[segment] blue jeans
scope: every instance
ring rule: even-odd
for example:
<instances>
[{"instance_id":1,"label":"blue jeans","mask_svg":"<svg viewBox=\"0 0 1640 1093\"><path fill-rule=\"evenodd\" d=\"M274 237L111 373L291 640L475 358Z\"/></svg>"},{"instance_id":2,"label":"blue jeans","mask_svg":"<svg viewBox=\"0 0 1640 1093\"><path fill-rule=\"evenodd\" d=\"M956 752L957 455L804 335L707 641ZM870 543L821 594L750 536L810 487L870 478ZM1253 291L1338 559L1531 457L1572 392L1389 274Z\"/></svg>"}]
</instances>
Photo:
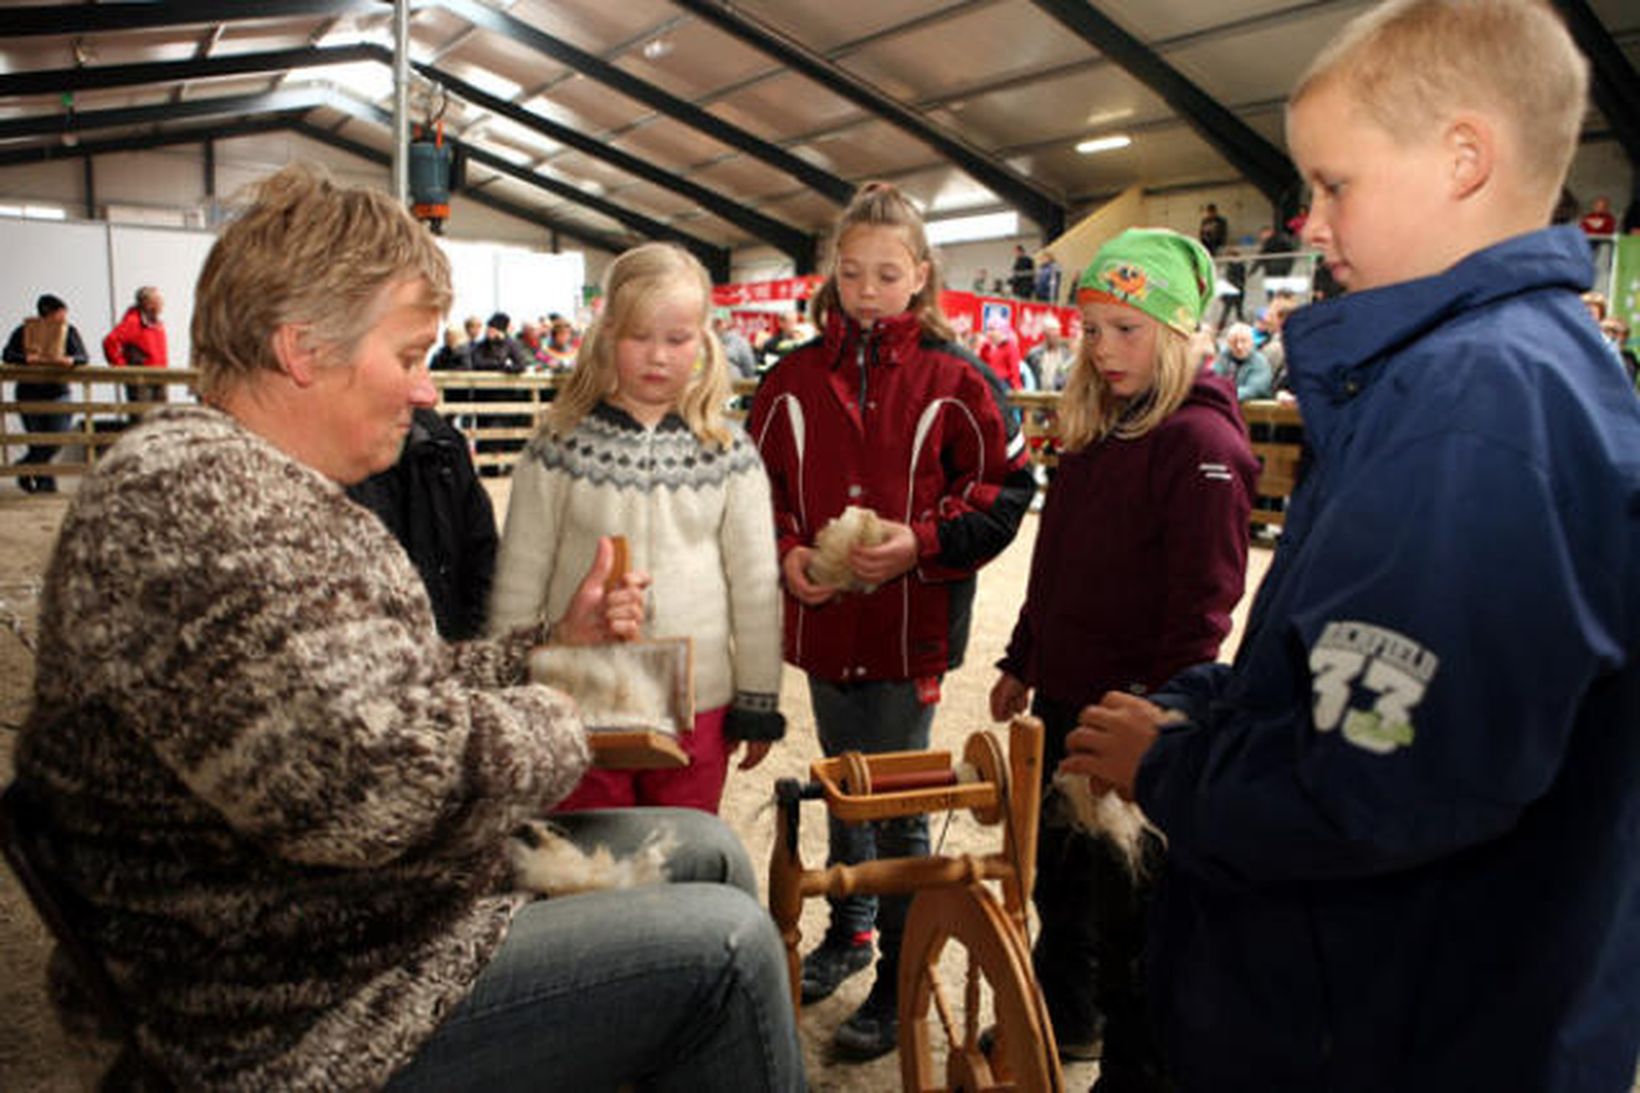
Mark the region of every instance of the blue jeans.
<instances>
[{"instance_id":1,"label":"blue jeans","mask_svg":"<svg viewBox=\"0 0 1640 1093\"><path fill-rule=\"evenodd\" d=\"M535 900L518 913L503 944L467 996L387 1087L393 1091L552 1089L602 1091L627 1083L646 1090L801 1090L805 1085L782 944L767 913L755 902L756 877L737 838L715 817L687 809L627 809L554 815L551 820L583 848L603 844L619 857L637 847L658 821L674 828L680 845L668 861L670 884Z\"/></svg>"},{"instance_id":2,"label":"blue jeans","mask_svg":"<svg viewBox=\"0 0 1640 1093\"><path fill-rule=\"evenodd\" d=\"M31 432L54 433L67 432L71 422L71 415L66 413L29 414L20 415L25 430ZM18 463L31 465L49 463L59 450L55 445L30 445ZM55 486L55 479L49 476L39 476L37 480L43 486Z\"/></svg>"},{"instance_id":3,"label":"blue jeans","mask_svg":"<svg viewBox=\"0 0 1640 1093\"><path fill-rule=\"evenodd\" d=\"M832 683L809 676L811 700L823 753L831 757L853 749L864 753L928 749L935 706L920 702L915 681L868 681L860 683ZM920 815L864 824L847 824L828 816L829 846L827 864L852 864L883 858L927 856L930 846L927 817ZM855 895L830 899L830 934L846 938L877 926L879 955L878 980L888 990L894 982L905 920L911 898L907 895L881 897Z\"/></svg>"}]
</instances>

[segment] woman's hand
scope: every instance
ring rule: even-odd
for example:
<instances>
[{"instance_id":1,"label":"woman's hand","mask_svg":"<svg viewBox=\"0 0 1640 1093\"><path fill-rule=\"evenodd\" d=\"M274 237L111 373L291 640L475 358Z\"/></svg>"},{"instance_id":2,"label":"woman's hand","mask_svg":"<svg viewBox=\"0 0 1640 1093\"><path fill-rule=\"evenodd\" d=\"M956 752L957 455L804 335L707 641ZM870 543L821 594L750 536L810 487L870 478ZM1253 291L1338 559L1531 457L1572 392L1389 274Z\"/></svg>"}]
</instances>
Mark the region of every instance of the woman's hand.
<instances>
[{"instance_id":1,"label":"woman's hand","mask_svg":"<svg viewBox=\"0 0 1640 1093\"><path fill-rule=\"evenodd\" d=\"M884 584L911 570L916 564L918 556L918 544L915 534L907 524L883 520L881 526L887 535L884 541L875 546L868 547L856 545L851 548L849 557L850 567L859 579L874 586Z\"/></svg>"},{"instance_id":2,"label":"woman's hand","mask_svg":"<svg viewBox=\"0 0 1640 1093\"><path fill-rule=\"evenodd\" d=\"M613 569L615 554L610 537L601 537L593 563L571 600L564 616L553 625L551 639L554 644L582 645L635 640L641 636L646 607L646 591L651 581L647 573L629 570L613 588L605 588Z\"/></svg>"},{"instance_id":3,"label":"woman's hand","mask_svg":"<svg viewBox=\"0 0 1640 1093\"><path fill-rule=\"evenodd\" d=\"M815 552L811 547L798 546L789 551L781 561L781 567L786 587L797 600L807 606L818 606L830 600L837 594L837 590L811 582L808 577L808 564Z\"/></svg>"},{"instance_id":4,"label":"woman's hand","mask_svg":"<svg viewBox=\"0 0 1640 1093\"><path fill-rule=\"evenodd\" d=\"M1078 718L1078 726L1067 735L1067 757L1059 764L1058 771L1088 776L1096 792L1113 788L1124 800L1131 800L1138 767L1144 755L1159 734L1161 725L1182 721L1184 716L1177 711L1165 710L1142 698L1124 692L1112 691L1105 694L1098 705L1085 707Z\"/></svg>"},{"instance_id":5,"label":"woman's hand","mask_svg":"<svg viewBox=\"0 0 1640 1093\"><path fill-rule=\"evenodd\" d=\"M1007 672L1001 672L991 691L989 700L991 715L994 721L1004 722L1026 711L1029 692L1029 688L1017 677Z\"/></svg>"}]
</instances>

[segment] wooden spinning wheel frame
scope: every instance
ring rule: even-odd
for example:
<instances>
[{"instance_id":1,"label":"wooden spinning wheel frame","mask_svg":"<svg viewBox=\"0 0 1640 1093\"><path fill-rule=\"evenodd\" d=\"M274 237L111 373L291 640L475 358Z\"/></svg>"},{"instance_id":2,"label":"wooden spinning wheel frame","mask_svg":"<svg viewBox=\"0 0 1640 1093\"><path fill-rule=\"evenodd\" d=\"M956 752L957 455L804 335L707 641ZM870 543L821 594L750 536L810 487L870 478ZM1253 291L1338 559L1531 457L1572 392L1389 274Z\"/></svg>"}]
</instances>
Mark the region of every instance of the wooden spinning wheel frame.
<instances>
[{"instance_id":1,"label":"wooden spinning wheel frame","mask_svg":"<svg viewBox=\"0 0 1640 1093\"><path fill-rule=\"evenodd\" d=\"M779 823L770 868L770 907L786 945L794 1008L800 1009L799 919L804 898L823 895L915 893L906 924L899 969L899 1046L904 1089L921 1093L946 1090L974 1093L1058 1093L1064 1086L1053 1033L1030 963L1026 905L1034 875L1044 729L1039 720L1021 716L1010 725L1007 755L992 732L980 731L968 737L961 766L953 766L949 752L848 753L813 763L808 785L787 778L776 786ZM846 822L862 822L966 808L983 824L1003 826L1003 850L996 854L891 859L805 870L798 851L798 807L803 799L824 799L832 816ZM966 955L960 1006L940 976L941 958L954 947ZM999 881L1001 900L986 881Z\"/></svg>"}]
</instances>

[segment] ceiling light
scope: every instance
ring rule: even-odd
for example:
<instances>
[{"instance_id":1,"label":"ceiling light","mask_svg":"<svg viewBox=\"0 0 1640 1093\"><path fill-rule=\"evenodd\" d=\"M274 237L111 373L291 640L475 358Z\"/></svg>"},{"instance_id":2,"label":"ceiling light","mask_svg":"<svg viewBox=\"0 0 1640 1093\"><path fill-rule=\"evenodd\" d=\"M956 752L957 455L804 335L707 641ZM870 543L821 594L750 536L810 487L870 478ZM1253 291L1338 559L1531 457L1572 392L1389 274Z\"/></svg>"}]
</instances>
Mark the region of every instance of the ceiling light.
<instances>
[{"instance_id":1,"label":"ceiling light","mask_svg":"<svg viewBox=\"0 0 1640 1093\"><path fill-rule=\"evenodd\" d=\"M642 49L643 56L650 61L657 61L671 53L674 47L670 41L664 38L656 38L645 44Z\"/></svg>"},{"instance_id":2,"label":"ceiling light","mask_svg":"<svg viewBox=\"0 0 1640 1093\"><path fill-rule=\"evenodd\" d=\"M1019 214L1015 211L1002 212L938 219L931 219L925 222L925 230L928 242L935 246L992 239L1016 237L1019 233Z\"/></svg>"},{"instance_id":3,"label":"ceiling light","mask_svg":"<svg viewBox=\"0 0 1640 1093\"><path fill-rule=\"evenodd\" d=\"M1132 142L1131 136L1123 134L1108 136L1081 141L1075 145L1075 150L1082 154L1091 154L1128 147Z\"/></svg>"},{"instance_id":4,"label":"ceiling light","mask_svg":"<svg viewBox=\"0 0 1640 1093\"><path fill-rule=\"evenodd\" d=\"M1122 108L1099 110L1092 113L1085 119L1084 126L1091 128L1097 128L1107 126L1132 116L1135 111L1130 107L1122 107Z\"/></svg>"}]
</instances>

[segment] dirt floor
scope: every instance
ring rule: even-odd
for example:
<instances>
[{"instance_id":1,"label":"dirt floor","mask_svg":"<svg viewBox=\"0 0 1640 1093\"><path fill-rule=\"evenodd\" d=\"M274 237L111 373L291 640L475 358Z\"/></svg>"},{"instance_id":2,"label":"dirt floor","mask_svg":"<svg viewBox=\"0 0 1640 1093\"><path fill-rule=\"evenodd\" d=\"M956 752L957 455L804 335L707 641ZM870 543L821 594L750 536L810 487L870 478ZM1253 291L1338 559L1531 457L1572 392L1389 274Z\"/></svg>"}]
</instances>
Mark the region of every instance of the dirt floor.
<instances>
[{"instance_id":1,"label":"dirt floor","mask_svg":"<svg viewBox=\"0 0 1640 1093\"><path fill-rule=\"evenodd\" d=\"M42 983L46 944L43 931L7 872L0 875L0 1091L73 1091L93 1088L103 1056L65 1038L47 1008ZM982 573L975 615L975 627L967 665L946 679L943 702L934 726L934 747L958 753L970 732L989 727L987 696L995 677L993 665L1008 637L1024 590L1037 518L1030 516L1013 546ZM819 754L803 676L788 668L781 702L791 724L788 738L758 770L732 777L721 812L744 840L755 863L767 862L774 829L774 814L767 806L777 777L807 778L808 763ZM17 620L24 635L33 635L35 600L67 497L24 496L10 482L0 485L0 623ZM854 977L832 998L805 1011L801 1021L811 1089L874 1093L900 1089L897 1055L864 1065L835 1062L828 1048L831 1033L861 1001L870 984L870 974ZM0 779L10 780L12 740L25 712L32 676L32 657L15 630L0 634ZM1000 828L981 826L968 812L930 818L935 845L945 853L985 853L1000 849ZM818 803L803 807L801 852L810 866L825 860L824 813ZM807 902L802 925L805 939L815 939L824 928L824 901ZM1095 1063L1067 1068L1066 1090L1085 1090L1098 1073ZM1254 549L1248 587L1255 587L1267 568L1269 551ZM505 510L506 481L492 480L499 514ZM961 972L948 961L942 968L942 979L955 979ZM1227 657L1239 635L1246 607L1244 599Z\"/></svg>"}]
</instances>

